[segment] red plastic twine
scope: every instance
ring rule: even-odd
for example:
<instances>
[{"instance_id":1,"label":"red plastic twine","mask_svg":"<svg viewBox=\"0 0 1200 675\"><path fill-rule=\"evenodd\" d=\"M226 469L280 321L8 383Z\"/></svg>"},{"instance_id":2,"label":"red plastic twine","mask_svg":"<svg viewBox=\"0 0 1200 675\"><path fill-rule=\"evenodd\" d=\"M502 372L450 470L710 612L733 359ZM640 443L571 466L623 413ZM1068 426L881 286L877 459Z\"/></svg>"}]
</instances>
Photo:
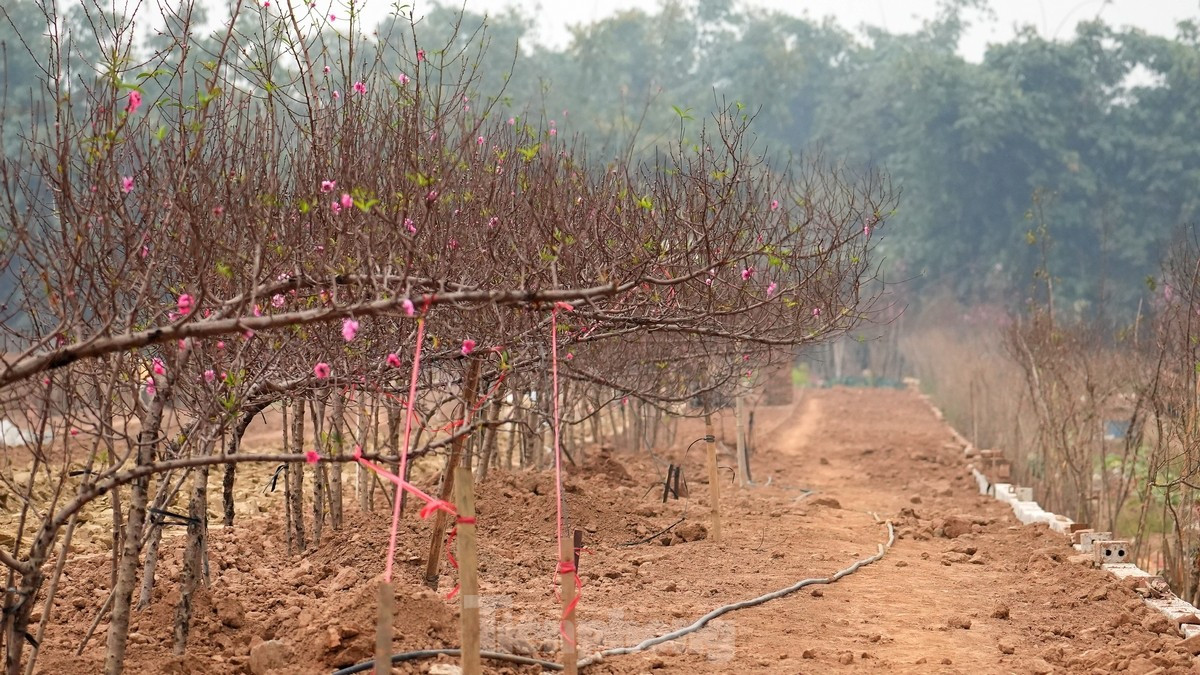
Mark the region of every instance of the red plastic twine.
<instances>
[{"instance_id":1,"label":"red plastic twine","mask_svg":"<svg viewBox=\"0 0 1200 675\"><path fill-rule=\"evenodd\" d=\"M447 559L454 569L459 570L459 563L452 553L452 545L457 535L457 525L463 525L465 524L476 525L476 518L460 516L456 518L456 527L452 528L447 534L446 542L444 547ZM460 589L460 585L458 584L445 596L447 600L451 600L456 596Z\"/></svg>"},{"instance_id":2,"label":"red plastic twine","mask_svg":"<svg viewBox=\"0 0 1200 675\"><path fill-rule=\"evenodd\" d=\"M564 302L556 302L551 315L551 346L553 401L553 431L555 466L556 500L556 548L555 555L556 559L562 550L563 521L562 470L560 434L561 415L560 411L558 369L557 314L560 309L564 311L573 311L573 306ZM560 633L565 641L574 646L575 642L566 632L566 621L578 604L581 598L582 584L573 561L559 561L556 569L559 575L573 574L577 593L574 598L564 609L560 622Z\"/></svg>"},{"instance_id":3,"label":"red plastic twine","mask_svg":"<svg viewBox=\"0 0 1200 675\"><path fill-rule=\"evenodd\" d=\"M406 475L407 460L410 449L412 420L414 411L420 359L425 326L424 315L433 299L432 293L428 298L423 309L422 316L419 320L413 360L409 394L406 409L406 413L403 451L400 458L400 468L394 500L389 545L384 577L387 582L391 582L393 570L402 492L408 484L404 479ZM422 519L428 515L425 511L433 505L427 500L427 506L422 511ZM453 514L453 506L449 510Z\"/></svg>"}]
</instances>

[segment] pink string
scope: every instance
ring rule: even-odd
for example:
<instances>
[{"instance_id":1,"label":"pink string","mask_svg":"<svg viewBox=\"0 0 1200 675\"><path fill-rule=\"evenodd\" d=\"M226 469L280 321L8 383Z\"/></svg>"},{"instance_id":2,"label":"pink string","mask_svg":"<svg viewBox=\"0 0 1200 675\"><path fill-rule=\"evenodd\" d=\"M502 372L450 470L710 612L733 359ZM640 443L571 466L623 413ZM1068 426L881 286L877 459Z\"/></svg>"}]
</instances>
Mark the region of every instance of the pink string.
<instances>
[{"instance_id":1,"label":"pink string","mask_svg":"<svg viewBox=\"0 0 1200 675\"><path fill-rule=\"evenodd\" d=\"M557 314L559 310L573 311L573 306L564 302L556 302L551 317L551 348L553 399L553 432L555 467L556 499L556 559L562 550L563 522L563 508L560 430L561 418L559 398L557 325ZM581 598L582 584L573 561L560 561L556 569L559 574L573 574L577 593L574 599L564 609L560 623L560 633L565 641L574 646L575 643L566 632L566 622Z\"/></svg>"},{"instance_id":2,"label":"pink string","mask_svg":"<svg viewBox=\"0 0 1200 675\"><path fill-rule=\"evenodd\" d=\"M384 577L386 582L390 583L392 579L400 513L402 492L408 484L405 480L408 455L410 450L411 430L418 378L425 323L424 316L418 320L418 326L406 412L403 452L400 457L400 468L393 506L389 545ZM426 498L426 509L430 509L430 498ZM432 294L426 304L426 310L432 300ZM425 518L427 515L424 508L420 517Z\"/></svg>"}]
</instances>

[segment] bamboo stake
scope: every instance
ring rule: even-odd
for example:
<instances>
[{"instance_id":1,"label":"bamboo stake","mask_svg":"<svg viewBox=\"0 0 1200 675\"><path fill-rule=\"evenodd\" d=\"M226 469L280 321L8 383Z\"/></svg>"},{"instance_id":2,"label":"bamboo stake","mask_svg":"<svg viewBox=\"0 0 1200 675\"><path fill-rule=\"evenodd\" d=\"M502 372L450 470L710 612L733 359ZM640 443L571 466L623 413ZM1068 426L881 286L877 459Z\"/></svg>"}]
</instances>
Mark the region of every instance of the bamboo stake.
<instances>
[{"instance_id":1,"label":"bamboo stake","mask_svg":"<svg viewBox=\"0 0 1200 675\"><path fill-rule=\"evenodd\" d=\"M578 671L577 664L577 634L575 608L572 606L576 592L575 582L576 571L560 573L561 595L564 615L562 629L566 637L563 641L562 648L562 659L564 675L577 675ZM561 539L560 552L560 568L575 570L572 540L564 535Z\"/></svg>"},{"instance_id":2,"label":"bamboo stake","mask_svg":"<svg viewBox=\"0 0 1200 675\"><path fill-rule=\"evenodd\" d=\"M717 460L717 451L711 413L705 412L705 421L708 456L708 474L710 489L712 538L714 542L720 542L722 538L720 504L720 490Z\"/></svg>"},{"instance_id":3,"label":"bamboo stake","mask_svg":"<svg viewBox=\"0 0 1200 675\"><path fill-rule=\"evenodd\" d=\"M743 396L739 395L736 399L736 414L737 418L736 431L736 443L738 467L739 486L746 487L752 484L750 472L746 438L746 416Z\"/></svg>"},{"instance_id":4,"label":"bamboo stake","mask_svg":"<svg viewBox=\"0 0 1200 675\"><path fill-rule=\"evenodd\" d=\"M455 504L459 519L456 538L459 567L460 600L461 664L463 675L477 675L481 674L479 587L477 572L477 550L475 516L475 503L472 472L463 466L454 469Z\"/></svg>"},{"instance_id":5,"label":"bamboo stake","mask_svg":"<svg viewBox=\"0 0 1200 675\"><path fill-rule=\"evenodd\" d=\"M384 674L391 673L392 634L394 603L394 588L392 583L381 579L379 589L376 642L375 643L375 673Z\"/></svg>"}]
</instances>

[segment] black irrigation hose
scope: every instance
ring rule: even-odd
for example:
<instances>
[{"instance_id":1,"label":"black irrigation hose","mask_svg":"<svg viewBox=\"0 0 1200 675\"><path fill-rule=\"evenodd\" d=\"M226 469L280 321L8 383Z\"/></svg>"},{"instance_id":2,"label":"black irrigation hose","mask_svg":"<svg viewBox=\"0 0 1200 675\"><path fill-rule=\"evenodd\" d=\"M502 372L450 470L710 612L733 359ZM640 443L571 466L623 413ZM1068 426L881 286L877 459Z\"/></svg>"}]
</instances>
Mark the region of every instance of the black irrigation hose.
<instances>
[{"instance_id":1,"label":"black irrigation hose","mask_svg":"<svg viewBox=\"0 0 1200 675\"><path fill-rule=\"evenodd\" d=\"M483 658L506 661L523 665L536 665L548 670L562 670L563 666L558 663L504 653L483 650L479 653ZM447 648L445 649L430 649L413 651L394 654L391 658L391 663L396 664L406 661L428 658L434 658L441 655L454 656L461 656L461 648ZM371 670L375 664L374 660L356 664L336 671L331 675L350 675Z\"/></svg>"},{"instance_id":2,"label":"black irrigation hose","mask_svg":"<svg viewBox=\"0 0 1200 675\"><path fill-rule=\"evenodd\" d=\"M678 630L645 640L633 646L607 649L579 661L577 667L582 668L600 662L607 656L622 655L640 652L662 643L676 639L701 629L710 621L728 612L755 606L786 596L810 585L833 583L865 566L878 561L893 544L895 540L895 530L890 520L886 524L888 531L888 542L878 546L878 552L873 556L856 561L853 565L828 577L805 579L785 588L751 599L733 603L719 607L702 616L692 624Z\"/></svg>"},{"instance_id":3,"label":"black irrigation hose","mask_svg":"<svg viewBox=\"0 0 1200 675\"><path fill-rule=\"evenodd\" d=\"M810 585L822 585L831 584L857 571L862 567L879 561L895 542L895 532L893 524L889 521L885 523L888 531L887 544L880 544L875 555L857 561L852 565L828 577L804 579L792 585L752 599L736 602L716 608L686 627L646 640L633 646L607 649L580 660L577 665L581 669L600 662L606 657L640 652L662 643L679 638L699 630L712 620L729 612L762 604L788 595ZM562 670L562 664L497 652L480 651L483 658L502 660L525 665L538 665L545 669L557 671ZM397 654L392 656L392 664L415 659L436 657L440 655L461 656L461 649L430 649ZM335 671L332 675L349 675L370 670L375 665L373 660Z\"/></svg>"}]
</instances>

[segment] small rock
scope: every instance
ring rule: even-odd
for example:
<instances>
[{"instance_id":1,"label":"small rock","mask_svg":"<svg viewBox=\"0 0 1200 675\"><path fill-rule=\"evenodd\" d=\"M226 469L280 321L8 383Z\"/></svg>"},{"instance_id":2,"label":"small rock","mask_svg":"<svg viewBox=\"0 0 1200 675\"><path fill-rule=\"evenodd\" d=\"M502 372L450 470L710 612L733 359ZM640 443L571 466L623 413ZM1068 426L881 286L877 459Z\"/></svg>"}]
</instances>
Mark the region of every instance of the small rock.
<instances>
[{"instance_id":1,"label":"small rock","mask_svg":"<svg viewBox=\"0 0 1200 675\"><path fill-rule=\"evenodd\" d=\"M968 533L972 532L972 522L970 518L959 516L951 516L946 518L941 530L944 537L953 539Z\"/></svg>"},{"instance_id":2,"label":"small rock","mask_svg":"<svg viewBox=\"0 0 1200 675\"><path fill-rule=\"evenodd\" d=\"M246 620L244 607L234 597L220 597L214 601L214 609L220 622L225 626L231 628L242 628L245 624Z\"/></svg>"},{"instance_id":3,"label":"small rock","mask_svg":"<svg viewBox=\"0 0 1200 675\"><path fill-rule=\"evenodd\" d=\"M819 464L822 465L828 465L830 464L827 458L823 457L822 456L819 460Z\"/></svg>"},{"instance_id":4,"label":"small rock","mask_svg":"<svg viewBox=\"0 0 1200 675\"><path fill-rule=\"evenodd\" d=\"M702 523L694 522L687 522L676 528L674 532L678 538L685 542L692 542L706 539L708 535L707 529Z\"/></svg>"},{"instance_id":5,"label":"small rock","mask_svg":"<svg viewBox=\"0 0 1200 675\"><path fill-rule=\"evenodd\" d=\"M927 663L927 659L926 657L922 657L915 661L915 665L922 665Z\"/></svg>"},{"instance_id":6,"label":"small rock","mask_svg":"<svg viewBox=\"0 0 1200 675\"><path fill-rule=\"evenodd\" d=\"M922 500L921 496L917 495L913 495L910 499L910 503L917 505L922 504Z\"/></svg>"},{"instance_id":7,"label":"small rock","mask_svg":"<svg viewBox=\"0 0 1200 675\"><path fill-rule=\"evenodd\" d=\"M1163 615L1157 612L1153 612L1142 620L1141 624L1144 629L1154 633L1163 634L1173 632L1173 627L1170 621Z\"/></svg>"},{"instance_id":8,"label":"small rock","mask_svg":"<svg viewBox=\"0 0 1200 675\"><path fill-rule=\"evenodd\" d=\"M952 617L947 620L947 627L954 628L969 630L972 623L970 619L966 617L956 616L957 617Z\"/></svg>"},{"instance_id":9,"label":"small rock","mask_svg":"<svg viewBox=\"0 0 1200 675\"><path fill-rule=\"evenodd\" d=\"M814 597L823 597L823 592L821 589L817 588L811 591L811 596Z\"/></svg>"},{"instance_id":10,"label":"small rock","mask_svg":"<svg viewBox=\"0 0 1200 675\"><path fill-rule=\"evenodd\" d=\"M462 670L459 665L442 663L436 663L431 665L428 671L429 675L462 675Z\"/></svg>"},{"instance_id":11,"label":"small rock","mask_svg":"<svg viewBox=\"0 0 1200 675\"><path fill-rule=\"evenodd\" d=\"M895 565L897 567L907 567L908 563L906 561L900 560L902 561L897 561Z\"/></svg>"},{"instance_id":12,"label":"small rock","mask_svg":"<svg viewBox=\"0 0 1200 675\"><path fill-rule=\"evenodd\" d=\"M804 659L816 659L816 653L814 649L809 648L802 651L801 656Z\"/></svg>"},{"instance_id":13,"label":"small rock","mask_svg":"<svg viewBox=\"0 0 1200 675\"><path fill-rule=\"evenodd\" d=\"M999 651L1003 654L1010 655L1015 653L1015 646L1010 642L1003 640L1001 640L998 644Z\"/></svg>"},{"instance_id":14,"label":"small rock","mask_svg":"<svg viewBox=\"0 0 1200 675\"><path fill-rule=\"evenodd\" d=\"M359 572L351 567L346 567L337 573L330 583L331 590L336 591L341 591L352 587L359 580Z\"/></svg>"},{"instance_id":15,"label":"small rock","mask_svg":"<svg viewBox=\"0 0 1200 675\"><path fill-rule=\"evenodd\" d=\"M853 663L854 657L852 653L847 652L840 655L838 660L840 664L845 665L849 665Z\"/></svg>"},{"instance_id":16,"label":"small rock","mask_svg":"<svg viewBox=\"0 0 1200 675\"><path fill-rule=\"evenodd\" d=\"M841 509L840 503L836 498L826 496L824 497L819 497L812 500L811 503L815 505L835 509Z\"/></svg>"},{"instance_id":17,"label":"small rock","mask_svg":"<svg viewBox=\"0 0 1200 675\"><path fill-rule=\"evenodd\" d=\"M289 657L288 650L285 644L277 640L270 640L254 645L250 651L249 666L250 672L254 675L264 675L269 671L275 669L281 669L289 666Z\"/></svg>"},{"instance_id":18,"label":"small rock","mask_svg":"<svg viewBox=\"0 0 1200 675\"><path fill-rule=\"evenodd\" d=\"M1002 619L1009 619L1009 608L1005 605L1001 604L994 607L991 614L991 618Z\"/></svg>"},{"instance_id":19,"label":"small rock","mask_svg":"<svg viewBox=\"0 0 1200 675\"><path fill-rule=\"evenodd\" d=\"M952 665L953 661L949 658L947 657L940 660L943 665Z\"/></svg>"},{"instance_id":20,"label":"small rock","mask_svg":"<svg viewBox=\"0 0 1200 675\"><path fill-rule=\"evenodd\" d=\"M1028 671L1034 675L1048 675L1054 671L1054 669L1045 659L1037 658L1032 661L1028 666Z\"/></svg>"}]
</instances>

